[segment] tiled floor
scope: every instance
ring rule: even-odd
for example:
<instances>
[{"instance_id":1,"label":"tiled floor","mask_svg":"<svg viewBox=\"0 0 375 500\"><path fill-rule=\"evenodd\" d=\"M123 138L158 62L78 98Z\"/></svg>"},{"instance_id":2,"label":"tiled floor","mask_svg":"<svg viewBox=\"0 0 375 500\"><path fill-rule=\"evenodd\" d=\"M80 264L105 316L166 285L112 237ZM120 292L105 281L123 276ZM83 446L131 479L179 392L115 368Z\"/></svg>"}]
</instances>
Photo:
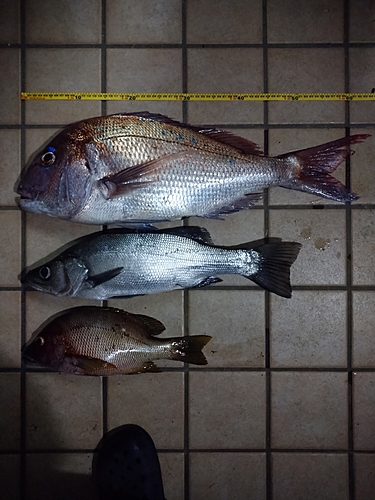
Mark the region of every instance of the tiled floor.
<instances>
[{"instance_id":1,"label":"tiled floor","mask_svg":"<svg viewBox=\"0 0 375 500\"><path fill-rule=\"evenodd\" d=\"M374 332L375 278L373 259L375 252L375 176L374 172L375 110L374 102L191 102L20 102L20 91L211 92L345 92L370 92L375 85L375 3L370 0L159 0L151 3L145 0L0 0L0 172L0 269L1 332L0 337L0 498L4 500L95 499L89 476L93 449L105 431L123 423L141 424L152 436L159 451L167 500L229 499L266 500L369 500L375 496L375 340ZM108 378L83 378L22 367L19 347L52 313L83 302L23 291L18 278L21 270L74 238L98 229L20 212L12 189L24 163L54 132L72 121L96 115L144 109L196 124L223 126L259 143L270 155L314 145L352 133L371 133L373 137L355 147L356 153L337 173L362 197L349 207L305 194L275 188L253 210L228 216L225 221L190 220L208 228L217 244L234 244L272 235L304 244L292 271L293 297L290 301L264 292L241 277L229 277L213 288L109 302L130 311L152 315L166 324L166 335L209 334L214 337L205 350L210 364L202 369L164 361L162 373Z\"/></svg>"}]
</instances>

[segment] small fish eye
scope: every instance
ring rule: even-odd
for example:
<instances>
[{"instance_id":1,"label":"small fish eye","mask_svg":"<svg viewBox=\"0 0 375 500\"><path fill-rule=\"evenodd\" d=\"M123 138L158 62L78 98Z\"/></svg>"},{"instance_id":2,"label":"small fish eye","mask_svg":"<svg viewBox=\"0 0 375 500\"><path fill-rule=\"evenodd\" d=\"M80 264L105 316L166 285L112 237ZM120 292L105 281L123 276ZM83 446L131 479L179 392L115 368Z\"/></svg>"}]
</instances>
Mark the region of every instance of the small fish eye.
<instances>
[{"instance_id":1,"label":"small fish eye","mask_svg":"<svg viewBox=\"0 0 375 500\"><path fill-rule=\"evenodd\" d=\"M38 343L39 343L40 346L44 345L45 341L43 337L39 336L34 340Z\"/></svg>"},{"instance_id":2,"label":"small fish eye","mask_svg":"<svg viewBox=\"0 0 375 500\"><path fill-rule=\"evenodd\" d=\"M48 151L41 156L41 161L45 166L49 166L53 164L55 160L55 155L52 151Z\"/></svg>"},{"instance_id":3,"label":"small fish eye","mask_svg":"<svg viewBox=\"0 0 375 500\"><path fill-rule=\"evenodd\" d=\"M49 267L47 266L43 266L39 271L39 276L44 280L48 279L51 275L51 271Z\"/></svg>"}]
</instances>

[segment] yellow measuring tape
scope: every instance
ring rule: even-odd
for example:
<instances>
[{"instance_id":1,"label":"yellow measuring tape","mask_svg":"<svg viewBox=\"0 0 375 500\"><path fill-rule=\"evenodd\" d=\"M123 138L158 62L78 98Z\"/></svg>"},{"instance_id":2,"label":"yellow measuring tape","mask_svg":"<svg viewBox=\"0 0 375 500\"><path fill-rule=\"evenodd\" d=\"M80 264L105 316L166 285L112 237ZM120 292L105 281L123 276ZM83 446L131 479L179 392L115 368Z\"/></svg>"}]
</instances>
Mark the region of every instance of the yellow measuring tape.
<instances>
[{"instance_id":1,"label":"yellow measuring tape","mask_svg":"<svg viewBox=\"0 0 375 500\"><path fill-rule=\"evenodd\" d=\"M20 94L22 100L100 100L151 101L299 101L375 101L375 93L234 93L133 93L104 93L82 92L24 92Z\"/></svg>"}]
</instances>

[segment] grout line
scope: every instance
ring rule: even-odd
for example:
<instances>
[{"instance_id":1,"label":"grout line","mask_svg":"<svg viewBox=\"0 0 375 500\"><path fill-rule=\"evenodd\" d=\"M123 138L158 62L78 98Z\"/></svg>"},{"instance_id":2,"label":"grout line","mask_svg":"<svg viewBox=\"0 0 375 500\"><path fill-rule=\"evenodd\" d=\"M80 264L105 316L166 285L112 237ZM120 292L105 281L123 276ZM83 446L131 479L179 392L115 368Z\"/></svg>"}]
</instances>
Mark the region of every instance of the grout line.
<instances>
[{"instance_id":1,"label":"grout line","mask_svg":"<svg viewBox=\"0 0 375 500\"><path fill-rule=\"evenodd\" d=\"M265 358L266 378L265 382L266 398L266 415L265 428L266 450L266 468L265 472L266 484L266 500L272 500L273 496L272 483L272 468L271 445L271 383L270 360L270 292L265 291L264 295L265 317ZM269 92L268 77L268 37L267 14L267 0L263 0L262 5L262 36L263 58L263 92ZM266 156L269 150L269 139L268 116L269 103L266 100L263 105L263 116L264 138L263 150ZM269 235L269 190L265 188L263 198L264 220L264 236L266 239Z\"/></svg>"},{"instance_id":2,"label":"grout line","mask_svg":"<svg viewBox=\"0 0 375 500\"><path fill-rule=\"evenodd\" d=\"M346 273L347 295L347 352L348 384L347 394L348 442L348 462L349 500L355 500L355 475L353 457L353 383L352 360L353 309L352 292L352 275L353 271L352 254L352 221L351 204L346 202ZM349 0L344 0L344 49L345 91L348 91L350 87L349 31L350 13L350 4ZM350 156L347 156L345 166L345 177L346 185L350 190L351 184L351 165ZM350 136L350 103L345 101L345 115L346 135Z\"/></svg>"},{"instance_id":3,"label":"grout line","mask_svg":"<svg viewBox=\"0 0 375 500\"><path fill-rule=\"evenodd\" d=\"M100 67L101 74L101 92L107 92L107 85L106 70L107 66L106 55L107 55L106 48L106 0L102 0L101 5L101 69ZM101 377L101 383L102 397L101 401L102 405L102 434L104 435L108 430L108 377ZM107 114L107 101L101 101L101 115L103 116ZM102 303L102 307L107 307L108 303L105 299ZM106 232L107 226L103 225L102 228Z\"/></svg>"},{"instance_id":4,"label":"grout line","mask_svg":"<svg viewBox=\"0 0 375 500\"><path fill-rule=\"evenodd\" d=\"M184 499L190 500L190 452L189 447L190 443L189 408L190 377L189 378L190 368L188 364L184 364L183 370L184 376L184 414L183 418L184 432L183 442L184 444L184 485L183 483ZM188 82L187 47L187 0L182 0L181 5L181 14L182 62L182 92L187 92L188 88ZM188 324L189 314L189 290L184 290L182 294L183 308L183 336L189 335L189 328ZM182 122L188 123L188 102L182 101ZM184 219L182 225L188 225L187 219Z\"/></svg>"},{"instance_id":5,"label":"grout line","mask_svg":"<svg viewBox=\"0 0 375 500\"><path fill-rule=\"evenodd\" d=\"M20 391L20 499L23 500L27 498L26 443L26 370L21 358ZM21 91L26 91L26 60L25 37L26 24L25 11L25 1L21 0L20 5L20 38L21 42L20 81ZM25 130L26 106L25 102L21 101L21 116L20 139L20 145L21 149L20 153L21 165L25 165L26 157ZM21 214L21 272L26 266L26 213L22 211ZM26 291L22 286L21 291L21 346L26 342Z\"/></svg>"}]
</instances>

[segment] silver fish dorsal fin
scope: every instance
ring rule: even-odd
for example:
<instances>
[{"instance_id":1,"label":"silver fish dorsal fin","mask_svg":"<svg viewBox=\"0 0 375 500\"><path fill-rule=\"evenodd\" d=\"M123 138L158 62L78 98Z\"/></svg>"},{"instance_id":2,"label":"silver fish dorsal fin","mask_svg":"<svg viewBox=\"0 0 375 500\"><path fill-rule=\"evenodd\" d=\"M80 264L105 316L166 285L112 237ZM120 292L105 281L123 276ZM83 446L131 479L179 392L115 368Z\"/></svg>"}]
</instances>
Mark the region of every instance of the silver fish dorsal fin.
<instances>
[{"instance_id":1,"label":"silver fish dorsal fin","mask_svg":"<svg viewBox=\"0 0 375 500\"><path fill-rule=\"evenodd\" d=\"M171 228L162 230L161 232L191 239L204 244L213 245L212 239L208 230L202 227L196 226L183 226L181 227Z\"/></svg>"}]
</instances>

